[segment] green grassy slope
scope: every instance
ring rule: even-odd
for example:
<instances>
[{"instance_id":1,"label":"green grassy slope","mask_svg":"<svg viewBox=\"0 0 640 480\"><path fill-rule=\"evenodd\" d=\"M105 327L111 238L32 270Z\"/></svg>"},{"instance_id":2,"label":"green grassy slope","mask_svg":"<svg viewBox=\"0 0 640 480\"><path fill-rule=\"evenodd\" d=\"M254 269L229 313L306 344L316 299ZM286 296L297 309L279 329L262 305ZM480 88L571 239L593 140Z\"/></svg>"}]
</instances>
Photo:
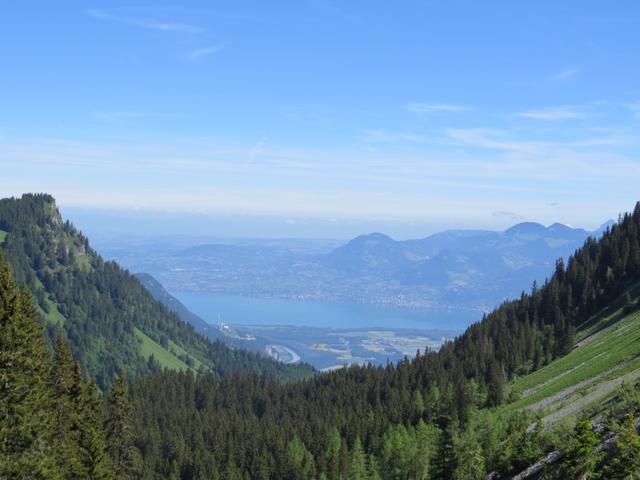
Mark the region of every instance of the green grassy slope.
<instances>
[{"instance_id":1,"label":"green grassy slope","mask_svg":"<svg viewBox=\"0 0 640 480\"><path fill-rule=\"evenodd\" d=\"M66 319L60 312L57 307L56 303L51 300L49 296L45 300L48 304L48 312L44 311L40 305L37 306L38 310L42 315L46 322L52 324L62 327Z\"/></svg>"},{"instance_id":2,"label":"green grassy slope","mask_svg":"<svg viewBox=\"0 0 640 480\"><path fill-rule=\"evenodd\" d=\"M0 230L0 243L1 245L4 241L7 235L7 232L3 230Z\"/></svg>"},{"instance_id":3,"label":"green grassy slope","mask_svg":"<svg viewBox=\"0 0 640 480\"><path fill-rule=\"evenodd\" d=\"M42 316L46 323L62 327L67 319L58 310L56 302L51 299L51 294L45 294L43 300L43 306L36 302L36 307L38 311ZM36 287L44 290L44 286L40 280L36 278L35 281Z\"/></svg>"},{"instance_id":4,"label":"green grassy slope","mask_svg":"<svg viewBox=\"0 0 640 480\"><path fill-rule=\"evenodd\" d=\"M140 354L147 361L152 354L161 367L179 371L192 370L196 372L202 367L206 368L205 364L172 340L168 340L168 348L164 347L149 337L140 330L136 328L135 330L136 336L142 341ZM189 365L182 359L188 357L190 360L191 365Z\"/></svg>"},{"instance_id":5,"label":"green grassy slope","mask_svg":"<svg viewBox=\"0 0 640 480\"><path fill-rule=\"evenodd\" d=\"M535 372L519 379L512 383L510 390L517 400L504 406L501 410L506 413L517 410L528 409L541 413L545 424L553 424L560 420L577 416L586 409L604 401L611 397L616 388L624 382L630 382L640 378L640 311L629 305L620 306L626 302L618 301L618 309L610 309L593 318L577 335L578 342L573 351ZM637 298L632 298L632 306Z\"/></svg>"},{"instance_id":6,"label":"green grassy slope","mask_svg":"<svg viewBox=\"0 0 640 480\"><path fill-rule=\"evenodd\" d=\"M191 353L182 348L182 347L171 340L169 340L169 351L171 354L180 358L188 357L190 361L190 367L197 370L205 366L203 362L198 358L197 352L193 352Z\"/></svg>"},{"instance_id":7,"label":"green grassy slope","mask_svg":"<svg viewBox=\"0 0 640 480\"><path fill-rule=\"evenodd\" d=\"M180 371L188 370L190 367L185 363L169 351L143 333L143 332L136 328L135 333L142 343L141 348L141 354L147 361L152 354L156 361L164 368Z\"/></svg>"}]
</instances>

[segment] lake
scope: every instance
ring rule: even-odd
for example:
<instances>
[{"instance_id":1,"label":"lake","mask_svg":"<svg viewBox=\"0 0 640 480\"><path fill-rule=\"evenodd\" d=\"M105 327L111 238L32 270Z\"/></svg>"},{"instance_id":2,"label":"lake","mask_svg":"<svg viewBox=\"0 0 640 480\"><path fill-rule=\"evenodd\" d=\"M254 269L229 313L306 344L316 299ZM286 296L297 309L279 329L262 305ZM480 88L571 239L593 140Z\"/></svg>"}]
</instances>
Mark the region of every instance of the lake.
<instances>
[{"instance_id":1,"label":"lake","mask_svg":"<svg viewBox=\"0 0 640 480\"><path fill-rule=\"evenodd\" d=\"M352 328L394 328L427 329L462 330L472 322L480 319L481 313L468 311L428 310L420 310L373 305L350 302L323 302L319 301L245 297L241 296L202 292L172 292L185 306L211 324L215 324L220 320L231 325L290 325L307 327Z\"/></svg>"}]
</instances>

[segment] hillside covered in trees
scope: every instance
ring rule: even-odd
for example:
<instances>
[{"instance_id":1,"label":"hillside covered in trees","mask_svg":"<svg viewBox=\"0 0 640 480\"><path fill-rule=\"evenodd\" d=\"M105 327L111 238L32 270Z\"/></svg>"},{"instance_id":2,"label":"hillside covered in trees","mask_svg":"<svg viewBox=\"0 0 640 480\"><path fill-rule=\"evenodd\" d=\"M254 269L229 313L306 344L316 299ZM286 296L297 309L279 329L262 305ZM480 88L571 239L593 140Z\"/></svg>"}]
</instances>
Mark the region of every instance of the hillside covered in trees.
<instances>
[{"instance_id":1,"label":"hillside covered in trees","mask_svg":"<svg viewBox=\"0 0 640 480\"><path fill-rule=\"evenodd\" d=\"M118 342L101 346L120 325L124 339L139 350L122 350L140 356L144 343L136 340L136 327L161 345L164 332L167 345L199 345L186 342L195 332L176 328L176 338L151 316L132 325L132 319L144 319L136 301L90 272L101 271L101 260L90 253L85 240L66 250L63 242L82 237L52 235L46 213L36 205L52 205L50 197L26 196L31 225L18 214L1 217L4 243L20 282L36 288L36 302L26 290L18 291L6 264L0 267L0 478L234 479L424 479L543 478L584 478L631 479L640 477L640 439L636 422L640 411L640 390L635 382L623 385L574 424L546 425L539 411L520 407L518 385L548 386L559 377L569 380L581 360L581 351L610 362L606 352L597 353L599 342L611 342L623 332L630 343L637 342L638 286L640 279L640 204L596 241L590 238L564 265L560 260L551 279L515 300L506 302L439 350L419 353L414 359L384 366L356 366L283 384L270 369L227 368L221 370L186 368L159 369L144 361L128 387L123 374L114 374L115 384L103 393L80 373L84 367L89 378L107 374L88 361L93 351L110 358L110 348L124 348ZM113 318L69 313L85 309L82 282L93 282L93 295L112 307ZM625 347L628 354L617 359L626 370L638 369L638 348ZM53 238L55 263L32 253ZM532 474L517 475L543 458L551 458ZM11 242L18 232L32 232L23 246ZM73 336L92 327L98 332L78 343ZM79 351L75 366L63 336ZM45 330L55 345L51 354L44 339ZM112 264L120 282L130 277ZM96 318L105 321L108 330L90 323ZM586 335L597 340L583 351ZM166 321L177 319L158 306ZM41 310L47 323L40 325L36 308ZM73 227L54 221L64 232ZM53 322L54 311L65 320ZM134 291L138 282L125 284ZM556 369L555 378L544 373Z\"/></svg>"},{"instance_id":2,"label":"hillside covered in trees","mask_svg":"<svg viewBox=\"0 0 640 480\"><path fill-rule=\"evenodd\" d=\"M64 330L74 356L78 359L84 371L103 389L110 385L120 369L125 368L132 377L154 372L164 367L196 371L202 367L221 375L232 372L259 372L285 379L301 378L312 373L312 368L305 366L286 366L251 352L230 348L221 342L205 338L159 302L154 299L136 278L113 262L104 261L89 245L89 241L68 222L63 221L52 196L26 194L20 198L0 199L0 246L12 268L17 281L27 285L36 299L38 310L46 320L50 338L54 338L56 329Z\"/></svg>"},{"instance_id":3,"label":"hillside covered in trees","mask_svg":"<svg viewBox=\"0 0 640 480\"><path fill-rule=\"evenodd\" d=\"M511 382L559 359L574 349L577 331L587 327L604 308L623 308L626 315L636 309L636 301L623 293L640 280L640 206L607 231L599 242L590 238L564 265L560 260L553 275L545 284L498 308L440 350L421 353L414 359L383 367L357 366L284 386L257 376L237 376L219 381L210 376L167 372L141 379L132 386L139 436L138 444L146 461L145 468L151 478L300 479L426 479L481 479L493 471L496 478L509 478L556 449L565 460L548 467L546 474L550 478L581 478L585 473L608 472L604 478L638 478L640 466L632 462L617 473L607 465L623 465L618 455L640 454L637 429L629 426L640 411L637 386L617 396L617 412L631 415L626 423L618 416L611 419L606 428L623 431L630 438L608 455L597 451L602 434L595 433L590 422L579 423L574 431L545 429L532 411L501 408L518 397L509 398Z\"/></svg>"},{"instance_id":4,"label":"hillside covered in trees","mask_svg":"<svg viewBox=\"0 0 640 480\"><path fill-rule=\"evenodd\" d=\"M68 343L62 334L56 337L53 349L46 342L42 325L31 295L25 287L17 288L8 264L0 253L0 479L83 479L106 480L138 478L142 470L142 459L134 443L135 437L132 428L132 410L124 371L119 374L113 387L106 395L101 396L94 382L86 382L79 363L73 360Z\"/></svg>"}]
</instances>

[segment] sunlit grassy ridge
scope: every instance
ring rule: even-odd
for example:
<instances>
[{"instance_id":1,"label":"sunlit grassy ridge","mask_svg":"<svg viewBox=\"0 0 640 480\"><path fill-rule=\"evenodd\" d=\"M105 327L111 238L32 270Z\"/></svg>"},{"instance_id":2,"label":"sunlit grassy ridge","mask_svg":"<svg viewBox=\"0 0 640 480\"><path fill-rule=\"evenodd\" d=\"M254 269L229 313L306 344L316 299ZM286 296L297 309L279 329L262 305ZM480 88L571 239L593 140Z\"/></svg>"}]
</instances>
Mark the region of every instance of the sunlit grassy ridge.
<instances>
[{"instance_id":1,"label":"sunlit grassy ridge","mask_svg":"<svg viewBox=\"0 0 640 480\"><path fill-rule=\"evenodd\" d=\"M198 370L205 365L195 356L187 351L179 345L171 340L169 340L169 352L176 356L180 357L187 356L190 358L193 363L191 366L192 369Z\"/></svg>"},{"instance_id":2,"label":"sunlit grassy ridge","mask_svg":"<svg viewBox=\"0 0 640 480\"><path fill-rule=\"evenodd\" d=\"M531 374L516 380L510 387L515 396L520 398L501 409L506 412L523 409L529 409L541 412L547 423L552 423L564 417L574 415L596 402L604 401L621 383L636 380L640 375L640 311L634 308L631 297L625 296L625 305L594 317L578 334L579 342L573 351Z\"/></svg>"},{"instance_id":3,"label":"sunlit grassy ridge","mask_svg":"<svg viewBox=\"0 0 640 480\"><path fill-rule=\"evenodd\" d=\"M42 316L47 323L56 325L61 327L67 319L60 313L56 304L51 298L50 294L45 294L44 302L46 303L47 308L48 312L44 310L43 307L36 302L36 307L38 311ZM38 288L44 289L42 282L38 279L36 279L35 282Z\"/></svg>"},{"instance_id":4,"label":"sunlit grassy ridge","mask_svg":"<svg viewBox=\"0 0 640 480\"><path fill-rule=\"evenodd\" d=\"M45 312L39 305L38 309L43 316L46 322L60 326L62 326L66 320L64 316L60 313L55 302L51 301L48 296L47 300L49 307L49 311Z\"/></svg>"},{"instance_id":5,"label":"sunlit grassy ridge","mask_svg":"<svg viewBox=\"0 0 640 480\"><path fill-rule=\"evenodd\" d=\"M141 354L147 361L152 354L156 360L162 367L180 371L188 370L190 367L185 363L169 351L165 349L138 329L136 328L136 334L142 343L141 350Z\"/></svg>"}]
</instances>

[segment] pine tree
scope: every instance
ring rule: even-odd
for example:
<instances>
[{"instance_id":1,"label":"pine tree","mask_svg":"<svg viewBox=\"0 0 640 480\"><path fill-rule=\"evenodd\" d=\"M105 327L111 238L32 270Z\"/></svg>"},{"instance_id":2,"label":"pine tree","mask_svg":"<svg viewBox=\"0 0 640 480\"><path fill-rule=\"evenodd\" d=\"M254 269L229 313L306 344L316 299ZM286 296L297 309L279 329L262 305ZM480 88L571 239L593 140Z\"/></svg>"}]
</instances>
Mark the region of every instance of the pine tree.
<instances>
[{"instance_id":1,"label":"pine tree","mask_svg":"<svg viewBox=\"0 0 640 480\"><path fill-rule=\"evenodd\" d=\"M106 448L102 423L102 404L94 384L89 384L84 381L79 364L74 363L69 344L61 333L56 337L52 375L52 386L55 396L55 406L56 416L54 426L54 441L56 448L56 457L59 468L65 477L104 480L112 478Z\"/></svg>"},{"instance_id":2,"label":"pine tree","mask_svg":"<svg viewBox=\"0 0 640 480\"><path fill-rule=\"evenodd\" d=\"M52 427L52 393L48 382L51 366L47 357L48 353L42 330L30 295L25 289L17 290L9 267L0 255L0 471L5 478L20 479L54 479L58 477L51 447Z\"/></svg>"},{"instance_id":3,"label":"pine tree","mask_svg":"<svg viewBox=\"0 0 640 480\"><path fill-rule=\"evenodd\" d=\"M351 454L349 469L347 476L347 480L368 480L367 463L367 458L363 448L359 437L356 437Z\"/></svg>"},{"instance_id":4,"label":"pine tree","mask_svg":"<svg viewBox=\"0 0 640 480\"><path fill-rule=\"evenodd\" d=\"M464 434L458 436L455 440L455 448L457 464L453 474L454 480L481 480L485 478L486 473L483 452L475 432L469 430Z\"/></svg>"},{"instance_id":5,"label":"pine tree","mask_svg":"<svg viewBox=\"0 0 640 480\"><path fill-rule=\"evenodd\" d=\"M603 453L598 451L599 439L593 428L590 420L584 419L577 424L575 430L575 435L571 437L569 445L565 453L565 457L562 466L563 473L569 476L566 478L573 478L582 480L599 478L596 468L599 462L603 457Z\"/></svg>"},{"instance_id":6,"label":"pine tree","mask_svg":"<svg viewBox=\"0 0 640 480\"><path fill-rule=\"evenodd\" d=\"M456 462L453 438L452 429L452 425L448 425L443 428L439 439L437 451L432 464L432 476L439 479L448 480L452 478L456 466Z\"/></svg>"},{"instance_id":7,"label":"pine tree","mask_svg":"<svg viewBox=\"0 0 640 480\"><path fill-rule=\"evenodd\" d=\"M72 401L76 416L76 429L78 433L77 444L78 457L83 469L84 478L92 480L108 480L113 479L110 460L107 453L105 435L102 424L102 402L98 394L96 384L83 381L80 367L77 362L74 367L75 394Z\"/></svg>"},{"instance_id":8,"label":"pine tree","mask_svg":"<svg viewBox=\"0 0 640 480\"><path fill-rule=\"evenodd\" d=\"M326 445L323 459L328 480L339 480L341 459L342 441L340 434L334 426L327 434Z\"/></svg>"},{"instance_id":9,"label":"pine tree","mask_svg":"<svg viewBox=\"0 0 640 480\"><path fill-rule=\"evenodd\" d=\"M229 462L225 470L223 477L226 480L243 480L242 475L237 467L234 462ZM176 474L175 478L177 479L179 478Z\"/></svg>"},{"instance_id":10,"label":"pine tree","mask_svg":"<svg viewBox=\"0 0 640 480\"><path fill-rule=\"evenodd\" d=\"M380 471L376 457L372 454L368 456L367 467L367 480L381 480Z\"/></svg>"},{"instance_id":11,"label":"pine tree","mask_svg":"<svg viewBox=\"0 0 640 480\"><path fill-rule=\"evenodd\" d=\"M54 360L51 378L56 413L54 423L54 442L56 446L56 462L63 475L72 478L79 478L84 473L77 454L78 444L77 439L76 420L77 414L71 400L77 387L73 372L74 364L69 345L60 331L55 339L54 354Z\"/></svg>"},{"instance_id":12,"label":"pine tree","mask_svg":"<svg viewBox=\"0 0 640 480\"><path fill-rule=\"evenodd\" d=\"M287 448L288 478L298 480L311 480L315 474L315 463L312 454L307 449L302 441L299 437L296 436L288 443Z\"/></svg>"},{"instance_id":13,"label":"pine tree","mask_svg":"<svg viewBox=\"0 0 640 480\"><path fill-rule=\"evenodd\" d=\"M502 367L498 361L494 359L491 359L487 371L488 398L487 400L488 406L497 406L503 401L505 393L505 379Z\"/></svg>"},{"instance_id":14,"label":"pine tree","mask_svg":"<svg viewBox=\"0 0 640 480\"><path fill-rule=\"evenodd\" d=\"M113 465L113 471L117 479L125 480L138 478L141 470L141 457L135 445L135 434L133 426L132 406L130 402L125 372L121 370L109 394L107 401L107 416L105 424L105 429L107 449Z\"/></svg>"},{"instance_id":15,"label":"pine tree","mask_svg":"<svg viewBox=\"0 0 640 480\"><path fill-rule=\"evenodd\" d=\"M422 480L430 479L431 464L436 453L440 431L436 426L430 424L428 425L421 419L415 429L416 456L415 465L416 477Z\"/></svg>"},{"instance_id":16,"label":"pine tree","mask_svg":"<svg viewBox=\"0 0 640 480\"><path fill-rule=\"evenodd\" d=\"M401 480L408 477L409 470L411 459L409 448L408 436L406 428L402 424L389 429L384 435L381 455L382 467L382 473L385 479L394 480Z\"/></svg>"},{"instance_id":17,"label":"pine tree","mask_svg":"<svg viewBox=\"0 0 640 480\"><path fill-rule=\"evenodd\" d=\"M627 415L622 425L617 428L618 432L618 437L615 443L615 451L612 459L605 472L605 478L613 480L635 480L640 478L640 436L636 425L636 421L633 415Z\"/></svg>"},{"instance_id":18,"label":"pine tree","mask_svg":"<svg viewBox=\"0 0 640 480\"><path fill-rule=\"evenodd\" d=\"M414 413L416 420L418 420L422 418L426 409L425 402L424 398L420 391L421 390L415 390L413 397L413 401Z\"/></svg>"}]
</instances>

